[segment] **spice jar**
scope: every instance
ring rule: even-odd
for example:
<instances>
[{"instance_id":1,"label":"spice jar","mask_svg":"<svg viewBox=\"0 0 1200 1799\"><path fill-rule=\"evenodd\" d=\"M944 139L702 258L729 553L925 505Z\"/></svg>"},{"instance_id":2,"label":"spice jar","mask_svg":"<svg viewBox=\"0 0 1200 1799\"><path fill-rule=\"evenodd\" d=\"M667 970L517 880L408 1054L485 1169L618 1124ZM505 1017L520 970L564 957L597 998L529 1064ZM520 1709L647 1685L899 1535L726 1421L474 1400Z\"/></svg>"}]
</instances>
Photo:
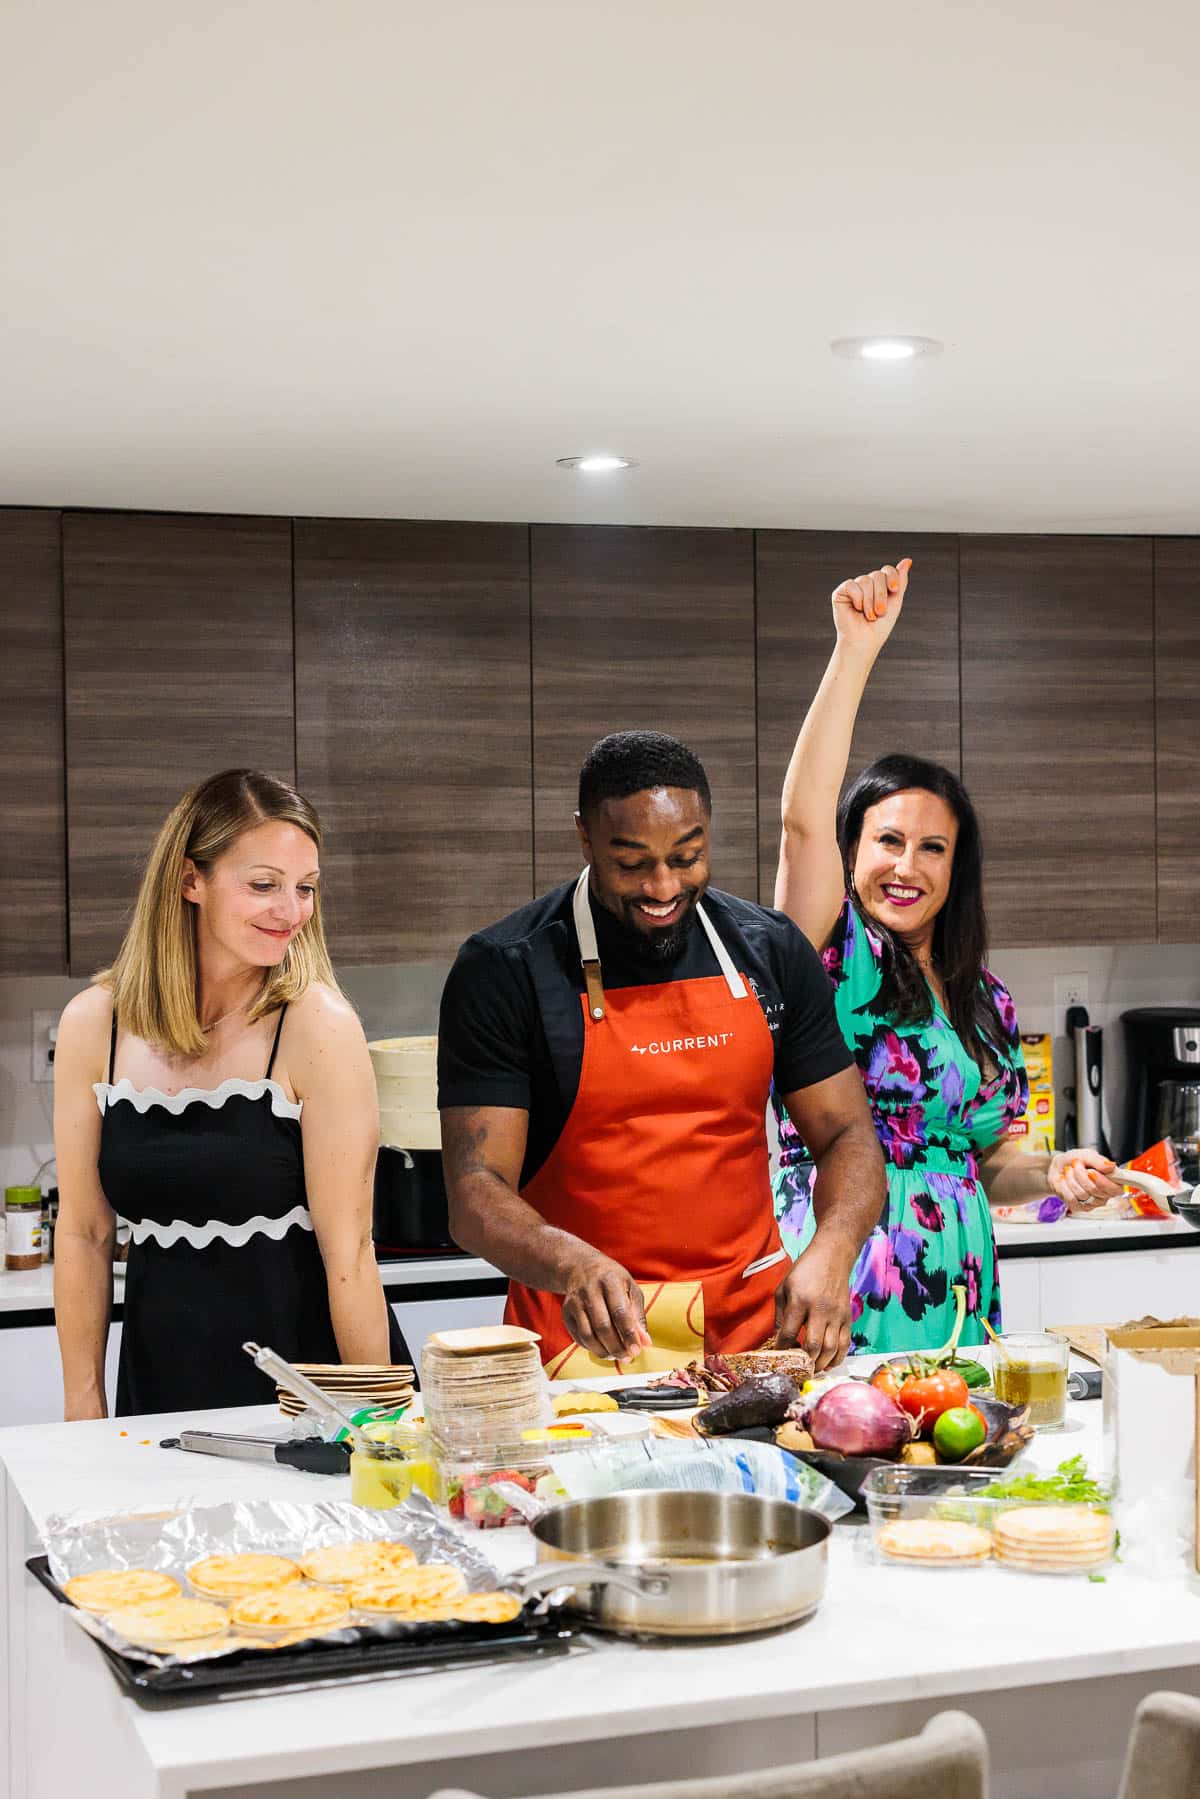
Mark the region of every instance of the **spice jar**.
<instances>
[{"instance_id":1,"label":"spice jar","mask_svg":"<svg viewBox=\"0 0 1200 1799\"><path fill-rule=\"evenodd\" d=\"M9 1271L30 1270L42 1266L42 1195L39 1186L9 1186L5 1190L6 1234L5 1239L5 1268Z\"/></svg>"}]
</instances>

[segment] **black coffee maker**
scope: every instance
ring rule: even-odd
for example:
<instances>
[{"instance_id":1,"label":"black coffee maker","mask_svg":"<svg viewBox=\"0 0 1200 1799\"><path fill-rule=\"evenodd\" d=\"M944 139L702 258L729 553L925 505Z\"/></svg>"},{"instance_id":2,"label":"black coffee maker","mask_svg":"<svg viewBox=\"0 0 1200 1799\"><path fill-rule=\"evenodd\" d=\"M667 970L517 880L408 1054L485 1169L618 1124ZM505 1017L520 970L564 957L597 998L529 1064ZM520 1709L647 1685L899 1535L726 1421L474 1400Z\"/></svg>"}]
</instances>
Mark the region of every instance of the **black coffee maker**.
<instances>
[{"instance_id":1,"label":"black coffee maker","mask_svg":"<svg viewBox=\"0 0 1200 1799\"><path fill-rule=\"evenodd\" d=\"M450 1235L447 1197L440 1150L405 1150L381 1144L375 1169L373 1235L377 1252L381 1257L429 1254L448 1255L462 1254Z\"/></svg>"},{"instance_id":2,"label":"black coffee maker","mask_svg":"<svg viewBox=\"0 0 1200 1799\"><path fill-rule=\"evenodd\" d=\"M1127 1160L1161 1138L1171 1137L1180 1156L1182 1180L1195 1186L1200 1180L1200 1005L1189 1007L1147 1007L1122 1013L1128 1066L1129 1100L1123 1155Z\"/></svg>"}]
</instances>

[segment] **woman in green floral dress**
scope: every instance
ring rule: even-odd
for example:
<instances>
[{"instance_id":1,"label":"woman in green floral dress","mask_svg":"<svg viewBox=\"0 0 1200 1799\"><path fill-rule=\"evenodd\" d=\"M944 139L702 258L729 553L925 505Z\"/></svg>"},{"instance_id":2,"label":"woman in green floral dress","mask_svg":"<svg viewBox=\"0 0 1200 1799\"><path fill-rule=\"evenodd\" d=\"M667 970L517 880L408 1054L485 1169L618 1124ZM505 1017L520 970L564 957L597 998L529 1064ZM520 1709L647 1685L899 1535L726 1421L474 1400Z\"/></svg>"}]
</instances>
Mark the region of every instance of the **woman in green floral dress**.
<instances>
[{"instance_id":1,"label":"woman in green floral dress","mask_svg":"<svg viewBox=\"0 0 1200 1799\"><path fill-rule=\"evenodd\" d=\"M1000 1329L1000 1295L989 1201L1016 1203L1055 1194L1070 1210L1085 1210L1122 1190L1108 1178L1114 1165L1092 1148L1051 1156L1025 1153L1007 1131L1026 1106L1028 1093L1016 1016L1008 991L987 969L980 832L974 810L958 778L938 765L907 755L886 755L861 773L838 804L858 708L873 665L900 616L911 564L905 560L842 583L833 593L836 647L793 752L783 790L783 832L775 899L824 954L842 1030L863 1074L887 1168L888 1206L860 1253L852 1279L853 1349L859 1353L931 1348L948 1339L954 1323L953 1285L965 1285L968 1308L963 1343L983 1342L983 1320ZM786 1115L780 1112L781 1165L775 1184L777 1214L788 1251L801 1254L813 1235L813 1166Z\"/></svg>"}]
</instances>

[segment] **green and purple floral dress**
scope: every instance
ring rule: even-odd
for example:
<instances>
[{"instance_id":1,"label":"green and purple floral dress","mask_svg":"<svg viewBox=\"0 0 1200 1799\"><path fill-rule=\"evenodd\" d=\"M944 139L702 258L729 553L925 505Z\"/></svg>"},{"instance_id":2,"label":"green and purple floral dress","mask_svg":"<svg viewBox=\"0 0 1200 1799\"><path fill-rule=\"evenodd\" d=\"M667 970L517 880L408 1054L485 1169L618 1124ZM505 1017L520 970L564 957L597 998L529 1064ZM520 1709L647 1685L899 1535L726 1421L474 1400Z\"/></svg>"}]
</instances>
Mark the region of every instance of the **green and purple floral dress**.
<instances>
[{"instance_id":1,"label":"green and purple floral dress","mask_svg":"<svg viewBox=\"0 0 1200 1799\"><path fill-rule=\"evenodd\" d=\"M988 1202L979 1178L976 1156L996 1143L1027 1107L1028 1087L1015 1012L1008 990L987 970L982 971L1006 1034L988 1078L966 1049L939 1003L926 1024L901 1025L874 1010L881 982L879 939L847 899L823 960L833 982L838 1022L861 1070L886 1163L888 1198L886 1210L864 1244L852 1276L852 1351L866 1353L937 1348L950 1337L955 1317L954 1284L966 1286L967 1316L961 1339L965 1345L984 1342L983 1318L999 1331L1001 1323L996 1253ZM774 1183L776 1212L785 1246L794 1257L808 1245L816 1227L811 1205L815 1169L793 1125L777 1103L782 1161Z\"/></svg>"}]
</instances>

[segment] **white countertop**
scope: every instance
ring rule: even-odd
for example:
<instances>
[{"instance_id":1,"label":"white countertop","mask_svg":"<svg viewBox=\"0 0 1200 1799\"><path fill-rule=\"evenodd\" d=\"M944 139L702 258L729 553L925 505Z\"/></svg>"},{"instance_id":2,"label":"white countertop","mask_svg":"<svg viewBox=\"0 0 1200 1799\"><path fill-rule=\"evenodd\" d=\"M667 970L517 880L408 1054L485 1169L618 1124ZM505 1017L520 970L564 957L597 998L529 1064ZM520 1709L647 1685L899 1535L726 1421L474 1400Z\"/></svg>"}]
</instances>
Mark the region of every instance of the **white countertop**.
<instances>
[{"instance_id":1,"label":"white countertop","mask_svg":"<svg viewBox=\"0 0 1200 1799\"><path fill-rule=\"evenodd\" d=\"M21 1271L0 1270L0 1312L35 1311L53 1309L53 1264L44 1264L39 1268ZM124 1288L124 1264L114 1264L114 1303L122 1303Z\"/></svg>"},{"instance_id":2,"label":"white countertop","mask_svg":"<svg viewBox=\"0 0 1200 1799\"><path fill-rule=\"evenodd\" d=\"M503 1278L497 1269L481 1259L448 1255L410 1258L380 1263L381 1282L388 1293L414 1285L457 1282L474 1282ZM53 1309L53 1264L43 1264L40 1268L23 1271L7 1271L0 1268L0 1313ZM124 1264L114 1264L114 1303L122 1304L124 1293Z\"/></svg>"},{"instance_id":3,"label":"white countertop","mask_svg":"<svg viewBox=\"0 0 1200 1799\"><path fill-rule=\"evenodd\" d=\"M994 1226L997 1245L1003 1259L1003 1252L1012 1247L1031 1248L1068 1244L1085 1253L1088 1246L1120 1241L1122 1249L1162 1245L1164 1239L1191 1238L1200 1250L1200 1232L1179 1218L1165 1220L1068 1218L1056 1224L1026 1224L997 1219ZM405 1287L450 1283L470 1283L504 1278L498 1269L480 1258L448 1255L429 1255L380 1262L380 1274L384 1289L398 1298ZM53 1264L47 1264L36 1270L8 1272L0 1269L0 1313L46 1310L53 1308ZM124 1266L114 1265L114 1303L123 1301Z\"/></svg>"},{"instance_id":4,"label":"white countertop","mask_svg":"<svg viewBox=\"0 0 1200 1799\"><path fill-rule=\"evenodd\" d=\"M1055 1224L1024 1223L1001 1219L994 1220L996 1243L1001 1252L1007 1247L1059 1244L1087 1244L1120 1239L1123 1247L1135 1247L1140 1244L1162 1243L1163 1239L1191 1238L1200 1249L1200 1232L1178 1216L1163 1220L1133 1218L1099 1219L1077 1216L1066 1218Z\"/></svg>"},{"instance_id":5,"label":"white countertop","mask_svg":"<svg viewBox=\"0 0 1200 1799\"><path fill-rule=\"evenodd\" d=\"M151 1766L174 1778L170 1791L403 1764L735 1722L1189 1665L1200 1657L1200 1597L1185 1575L1154 1582L1118 1565L1103 1583L982 1568L958 1572L878 1566L867 1557L865 1531L842 1524L833 1535L828 1593L816 1617L785 1632L717 1645L657 1645L606 1639L589 1657L424 1675L401 1706L393 1683L278 1695L220 1708L220 1729L210 1706L151 1711L113 1697ZM174 1415L0 1431L0 1454L12 1490L37 1524L50 1512L85 1503L87 1511L170 1502L184 1496L210 1501L236 1496L342 1497L348 1481L158 1450L156 1443L185 1424L246 1431L279 1426L269 1407L188 1416ZM1071 1406L1070 1430L1038 1439L1033 1456L1044 1467L1079 1451L1099 1465L1100 1406L1094 1402ZM61 1653L73 1661L94 1654L96 1682L112 1682L99 1656L67 1618L42 1612L43 1627L62 1631ZM509 1567L529 1556L524 1531L509 1530L474 1539ZM50 1596L30 1588L29 1606L52 1607Z\"/></svg>"}]
</instances>

